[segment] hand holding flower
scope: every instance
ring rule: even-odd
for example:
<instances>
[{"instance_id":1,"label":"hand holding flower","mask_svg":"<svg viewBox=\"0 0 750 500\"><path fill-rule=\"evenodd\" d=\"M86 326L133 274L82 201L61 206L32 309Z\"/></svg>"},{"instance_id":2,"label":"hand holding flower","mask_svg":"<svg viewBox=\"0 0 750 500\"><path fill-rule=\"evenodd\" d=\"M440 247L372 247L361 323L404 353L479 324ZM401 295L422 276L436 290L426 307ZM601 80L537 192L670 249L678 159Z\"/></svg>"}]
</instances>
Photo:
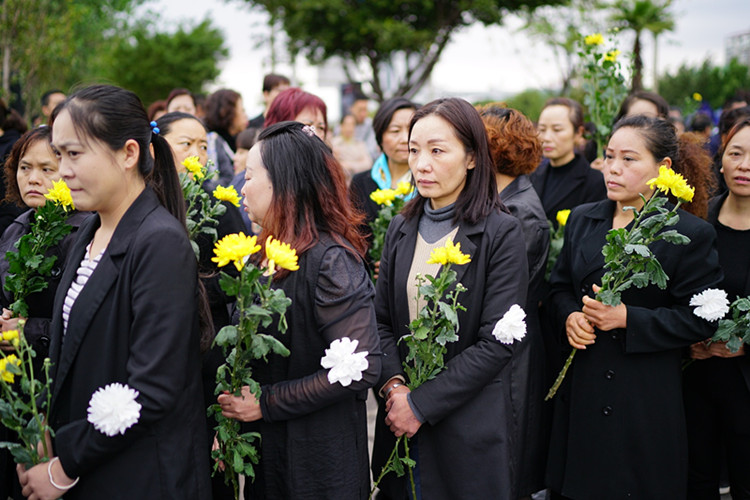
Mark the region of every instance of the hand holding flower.
<instances>
[{"instance_id":1,"label":"hand holding flower","mask_svg":"<svg viewBox=\"0 0 750 500\"><path fill-rule=\"evenodd\" d=\"M422 424L415 416L407 399L407 395L410 391L407 389L394 392L406 386L400 386L392 392L386 403L386 408L387 414L385 422L396 437L400 437L405 434L410 438L414 436Z\"/></svg>"},{"instance_id":2,"label":"hand holding flower","mask_svg":"<svg viewBox=\"0 0 750 500\"><path fill-rule=\"evenodd\" d=\"M568 317L566 321L566 332L569 344L576 349L586 349L586 346L595 343L596 335L594 332L594 328L586 319L585 315L581 312L573 312Z\"/></svg>"},{"instance_id":3,"label":"hand holding flower","mask_svg":"<svg viewBox=\"0 0 750 500\"><path fill-rule=\"evenodd\" d=\"M608 306L597 300L584 296L583 301L584 306L582 310L586 319L595 327L602 331L608 331L619 328L625 328L627 325L627 308L622 302L616 306ZM594 285L592 290L596 293L600 290L600 286Z\"/></svg>"},{"instance_id":4,"label":"hand holding flower","mask_svg":"<svg viewBox=\"0 0 750 500\"><path fill-rule=\"evenodd\" d=\"M255 395L251 393L249 386L242 386L242 396L235 396L228 393L219 395L217 399L222 411L224 417L246 422L250 422L262 419L262 414L259 401Z\"/></svg>"},{"instance_id":5,"label":"hand holding flower","mask_svg":"<svg viewBox=\"0 0 750 500\"><path fill-rule=\"evenodd\" d=\"M62 486L72 485L75 482L65 473L58 459L53 462L49 463L41 463L27 470L22 464L17 465L16 469L22 489L22 494L27 498L37 500L54 500L60 498L66 491L57 488L50 483L50 474L55 483Z\"/></svg>"}]
</instances>

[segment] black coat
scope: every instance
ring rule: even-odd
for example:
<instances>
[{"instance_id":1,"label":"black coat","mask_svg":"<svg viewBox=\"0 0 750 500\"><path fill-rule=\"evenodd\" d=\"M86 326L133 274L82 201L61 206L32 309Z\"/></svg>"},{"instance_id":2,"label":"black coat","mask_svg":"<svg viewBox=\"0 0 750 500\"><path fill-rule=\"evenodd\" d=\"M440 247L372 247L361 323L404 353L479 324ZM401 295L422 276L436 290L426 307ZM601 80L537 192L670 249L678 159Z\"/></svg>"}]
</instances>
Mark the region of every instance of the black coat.
<instances>
[{"instance_id":1,"label":"black coat","mask_svg":"<svg viewBox=\"0 0 750 500\"><path fill-rule=\"evenodd\" d=\"M49 349L50 336L49 332L54 299L66 261L67 255L76 238L78 229L82 222L91 214L87 212L73 212L66 222L73 227L71 232L67 235L54 247L48 250L47 256L55 255L56 261L47 281L49 285L43 291L28 295L26 301L29 307L29 316L24 327L24 336L36 351L38 360L46 357ZM7 251L18 252L14 245L23 236L29 233L32 220L36 211L32 209L25 212L13 221L4 232L0 241L0 284L2 288L0 292L0 305L5 308L9 308L13 301L12 294L5 289L5 281L7 277L9 264L5 257Z\"/></svg>"},{"instance_id":2,"label":"black coat","mask_svg":"<svg viewBox=\"0 0 750 500\"><path fill-rule=\"evenodd\" d=\"M556 215L559 210L574 208L582 204L606 199L606 188L603 178L602 173L592 168L583 156L576 154L573 161L569 165L558 167L551 167L549 162L546 158L535 171L530 175L530 179L544 207L547 219L552 221L557 227ZM557 169L564 169L564 186L552 186L551 171Z\"/></svg>"},{"instance_id":3,"label":"black coat","mask_svg":"<svg viewBox=\"0 0 750 500\"><path fill-rule=\"evenodd\" d=\"M519 485L519 495L524 496L543 489L544 468L548 449L548 431L545 426L545 414L548 421L550 412L543 403L546 387L544 343L539 318L539 304L545 288L544 278L550 239L550 229L541 202L528 177L522 174L504 188L499 196L513 216L521 222L525 243L529 274L529 289L525 306L527 327L527 341L519 344L512 359L510 391L515 425L513 436L518 438L514 447L514 469Z\"/></svg>"},{"instance_id":4,"label":"black coat","mask_svg":"<svg viewBox=\"0 0 750 500\"><path fill-rule=\"evenodd\" d=\"M454 267L458 279L468 290L459 296L459 301L467 310L458 314L460 327L458 341L447 344L446 367L441 373L412 392L411 401L426 419L415 436L423 499L516 499L517 494L512 475L513 418L508 388L511 361L519 343L504 345L491 335L495 324L513 304L525 306L528 283L528 268L521 225L517 219L505 213L494 212L474 225L460 223L455 240L471 258L470 264ZM398 214L388 228L376 291L376 311L383 355L383 372L378 388L395 375L403 375L402 362L407 352L405 345L396 341L408 333L409 314L406 282L413 259L418 231L419 217L407 220ZM372 469L378 476L395 443L395 437L384 424L384 406L381 400L377 419ZM392 499L406 499L406 479L390 474L381 482L381 487Z\"/></svg>"},{"instance_id":5,"label":"black coat","mask_svg":"<svg viewBox=\"0 0 750 500\"><path fill-rule=\"evenodd\" d=\"M687 474L686 435L681 393L681 349L712 334L711 324L695 316L688 302L694 294L717 285L722 277L715 248L715 231L707 222L680 210L680 220L674 228L691 239L689 245L673 245L661 240L650 246L669 278L666 291L652 285L642 289L631 288L623 293L622 301L627 307L627 328L597 333L596 343L578 352L561 388L555 397L555 412L547 475L548 487L572 499L685 499ZM601 251L612 224L615 203L608 200L575 208L567 222L565 243L551 278L551 300L561 326L571 312L580 311L582 295L593 295L592 285L601 283L604 261Z\"/></svg>"},{"instance_id":6,"label":"black coat","mask_svg":"<svg viewBox=\"0 0 750 500\"><path fill-rule=\"evenodd\" d=\"M292 302L286 314L288 329L285 334L278 333L275 320L266 332L276 337L290 349L290 357L270 355L267 363L259 360L253 375L263 388L260 401L263 420L245 425L250 430L259 431L261 435L260 456L255 482L246 481L245 497L255 499L332 499L351 500L368 498L369 490L368 450L365 400L368 388L374 385L380 374L380 351L373 302L374 291L363 260L322 232L320 241L299 257L299 269L274 284L283 290ZM368 365L361 380L344 387L339 383L331 384L327 378L329 370L321 368L321 360L332 341L344 337L358 340L357 352L368 351Z\"/></svg>"},{"instance_id":7,"label":"black coat","mask_svg":"<svg viewBox=\"0 0 750 500\"><path fill-rule=\"evenodd\" d=\"M78 238L70 253L55 302L50 353L54 373L49 421L55 432L54 448L67 475L80 478L79 484L64 495L68 499L118 498L159 499L210 499L208 463L204 445L205 419L201 398L196 260L184 229L159 203L153 191L147 187L121 219L98 265L72 307L67 332L63 340L62 304L88 245L100 223L99 216L92 216L81 226ZM90 397L97 389L113 382L123 383L139 391L138 402L142 405L139 421L122 435L109 437L95 429L86 419Z\"/></svg>"}]
</instances>

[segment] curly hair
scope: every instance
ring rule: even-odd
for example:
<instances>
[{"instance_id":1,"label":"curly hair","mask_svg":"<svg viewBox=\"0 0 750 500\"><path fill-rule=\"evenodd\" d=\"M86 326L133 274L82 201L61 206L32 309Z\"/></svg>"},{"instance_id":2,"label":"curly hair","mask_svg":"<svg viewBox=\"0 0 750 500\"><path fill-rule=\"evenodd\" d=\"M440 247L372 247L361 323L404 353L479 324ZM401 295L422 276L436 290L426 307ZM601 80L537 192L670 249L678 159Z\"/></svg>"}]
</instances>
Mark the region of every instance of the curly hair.
<instances>
[{"instance_id":1,"label":"curly hair","mask_svg":"<svg viewBox=\"0 0 750 500\"><path fill-rule=\"evenodd\" d=\"M532 173L540 163L542 158L542 148L537 131L532 122L520 112L514 109L504 107L496 103L491 103L486 105L477 107L487 132L489 143L490 152L496 172L513 177Z\"/></svg>"}]
</instances>

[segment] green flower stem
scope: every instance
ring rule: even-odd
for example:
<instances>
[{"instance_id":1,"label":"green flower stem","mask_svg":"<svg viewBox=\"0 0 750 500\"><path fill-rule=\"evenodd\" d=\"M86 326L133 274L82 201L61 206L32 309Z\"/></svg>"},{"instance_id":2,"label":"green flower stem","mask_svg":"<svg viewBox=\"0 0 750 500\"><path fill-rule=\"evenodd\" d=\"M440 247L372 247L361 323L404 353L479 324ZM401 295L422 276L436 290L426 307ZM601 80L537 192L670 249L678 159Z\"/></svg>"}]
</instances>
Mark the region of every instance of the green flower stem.
<instances>
[{"instance_id":1,"label":"green flower stem","mask_svg":"<svg viewBox=\"0 0 750 500\"><path fill-rule=\"evenodd\" d=\"M578 349L574 348L568 357L563 367L559 373L553 385L549 390L545 398L545 401L552 399L561 385L573 360Z\"/></svg>"}]
</instances>

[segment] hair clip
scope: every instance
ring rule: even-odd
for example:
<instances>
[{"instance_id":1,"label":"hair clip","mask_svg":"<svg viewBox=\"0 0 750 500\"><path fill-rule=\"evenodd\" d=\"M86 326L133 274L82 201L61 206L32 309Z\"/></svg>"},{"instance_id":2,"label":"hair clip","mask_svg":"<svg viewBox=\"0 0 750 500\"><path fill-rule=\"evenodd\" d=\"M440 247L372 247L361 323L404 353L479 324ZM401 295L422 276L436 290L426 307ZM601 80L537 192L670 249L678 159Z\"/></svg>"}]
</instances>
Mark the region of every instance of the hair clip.
<instances>
[{"instance_id":1,"label":"hair clip","mask_svg":"<svg viewBox=\"0 0 750 500\"><path fill-rule=\"evenodd\" d=\"M313 137L315 134L315 130L314 126L308 125L304 125L301 130L305 133L310 137Z\"/></svg>"},{"instance_id":2,"label":"hair clip","mask_svg":"<svg viewBox=\"0 0 750 500\"><path fill-rule=\"evenodd\" d=\"M160 130L157 125L157 122L151 120L150 125L152 129L152 133L158 135L160 132Z\"/></svg>"}]
</instances>

